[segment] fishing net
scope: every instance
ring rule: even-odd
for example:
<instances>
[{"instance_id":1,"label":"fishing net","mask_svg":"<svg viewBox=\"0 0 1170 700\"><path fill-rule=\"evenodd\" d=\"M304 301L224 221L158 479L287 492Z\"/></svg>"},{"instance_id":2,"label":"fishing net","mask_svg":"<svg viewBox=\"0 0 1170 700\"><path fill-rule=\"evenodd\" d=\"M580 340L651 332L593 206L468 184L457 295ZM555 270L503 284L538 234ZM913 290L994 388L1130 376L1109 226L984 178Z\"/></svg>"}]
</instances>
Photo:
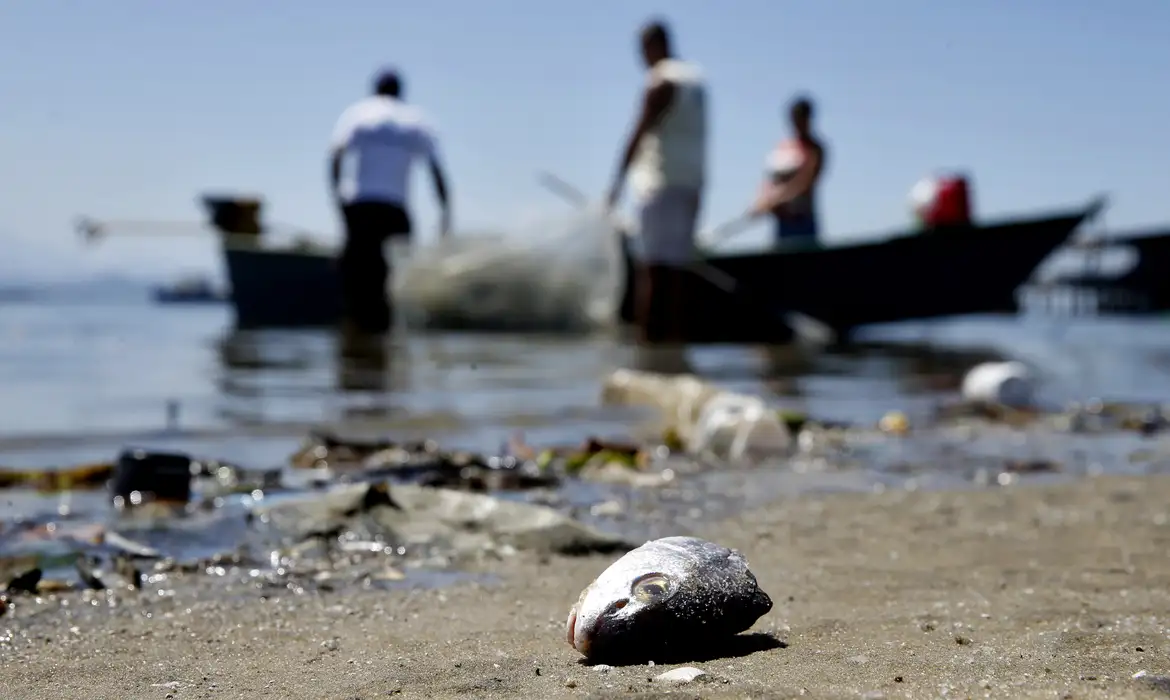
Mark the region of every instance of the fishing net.
<instances>
[{"instance_id":1,"label":"fishing net","mask_svg":"<svg viewBox=\"0 0 1170 700\"><path fill-rule=\"evenodd\" d=\"M546 217L507 234L456 235L420 248L395 268L391 281L397 312L403 316L408 326L416 328L541 332L586 332L612 324L625 287L624 268L618 235L610 221L597 211L581 211Z\"/></svg>"}]
</instances>

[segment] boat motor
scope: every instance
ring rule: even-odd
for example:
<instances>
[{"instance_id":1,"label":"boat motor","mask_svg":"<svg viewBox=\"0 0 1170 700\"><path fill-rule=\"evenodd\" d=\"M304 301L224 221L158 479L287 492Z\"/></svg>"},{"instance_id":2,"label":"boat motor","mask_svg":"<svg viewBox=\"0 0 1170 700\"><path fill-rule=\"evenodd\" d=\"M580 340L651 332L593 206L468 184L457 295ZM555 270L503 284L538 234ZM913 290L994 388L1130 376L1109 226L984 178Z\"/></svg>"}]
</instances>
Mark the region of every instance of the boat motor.
<instances>
[{"instance_id":1,"label":"boat motor","mask_svg":"<svg viewBox=\"0 0 1170 700\"><path fill-rule=\"evenodd\" d=\"M965 175L933 175L921 180L911 189L910 200L914 217L919 226L926 229L955 226L968 226L972 224L969 180Z\"/></svg>"}]
</instances>

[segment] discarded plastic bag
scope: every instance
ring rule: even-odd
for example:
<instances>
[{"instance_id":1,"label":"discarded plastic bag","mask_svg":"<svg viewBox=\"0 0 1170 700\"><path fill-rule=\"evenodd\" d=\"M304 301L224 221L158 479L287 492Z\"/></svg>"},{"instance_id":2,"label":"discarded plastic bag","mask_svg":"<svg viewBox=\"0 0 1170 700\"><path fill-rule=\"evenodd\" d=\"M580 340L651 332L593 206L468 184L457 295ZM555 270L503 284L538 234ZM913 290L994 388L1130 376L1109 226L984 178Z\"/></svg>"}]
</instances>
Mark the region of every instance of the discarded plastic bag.
<instances>
[{"instance_id":1,"label":"discarded plastic bag","mask_svg":"<svg viewBox=\"0 0 1170 700\"><path fill-rule=\"evenodd\" d=\"M723 391L690 375L680 375L676 376L625 369L620 369L613 372L605 381L602 391L602 402L610 404L651 406L662 413L685 443L696 424L706 402Z\"/></svg>"},{"instance_id":2,"label":"discarded plastic bag","mask_svg":"<svg viewBox=\"0 0 1170 700\"><path fill-rule=\"evenodd\" d=\"M618 234L605 216L593 211L581 211L547 218L508 234L454 236L417 250L391 278L396 307L410 327L511 331L584 332L613 324L625 285L624 268Z\"/></svg>"},{"instance_id":3,"label":"discarded plastic bag","mask_svg":"<svg viewBox=\"0 0 1170 700\"><path fill-rule=\"evenodd\" d=\"M791 433L775 411L770 409L760 397L722 392L705 404L687 449L694 453L709 452L719 457L734 461L756 458L785 451L791 444Z\"/></svg>"},{"instance_id":4,"label":"discarded plastic bag","mask_svg":"<svg viewBox=\"0 0 1170 700\"><path fill-rule=\"evenodd\" d=\"M785 452L791 444L791 433L778 413L759 397L722 390L691 375L669 376L623 369L613 372L603 385L602 400L607 403L652 406L662 412L681 439L689 452L708 452L720 458L735 461Z\"/></svg>"}]
</instances>

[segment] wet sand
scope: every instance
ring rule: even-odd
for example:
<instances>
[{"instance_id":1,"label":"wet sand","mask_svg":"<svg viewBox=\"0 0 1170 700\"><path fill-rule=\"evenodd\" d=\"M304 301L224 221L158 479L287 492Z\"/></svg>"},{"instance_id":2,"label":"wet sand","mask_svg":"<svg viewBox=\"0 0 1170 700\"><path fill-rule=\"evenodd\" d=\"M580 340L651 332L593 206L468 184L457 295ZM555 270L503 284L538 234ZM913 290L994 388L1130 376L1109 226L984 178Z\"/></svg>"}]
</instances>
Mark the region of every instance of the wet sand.
<instances>
[{"instance_id":1,"label":"wet sand","mask_svg":"<svg viewBox=\"0 0 1170 700\"><path fill-rule=\"evenodd\" d=\"M825 494L786 499L708 528L704 535L743 551L776 606L753 630L778 636L782 647L751 636L727 652L741 655L693 662L712 677L672 691L680 697L863 697L1164 698L1170 694L1170 643L1170 477L1093 477L1070 485L1021 487L946 493ZM136 698L648 697L672 690L648 680L671 667L664 664L601 670L584 665L564 640L564 617L580 591L613 557L539 559L520 555L496 566L497 584L462 584L449 589L304 595L253 592L228 598L206 586L178 590L173 596L146 595L116 609L48 606L30 617L27 609L0 620L0 695L5 699Z\"/></svg>"}]
</instances>

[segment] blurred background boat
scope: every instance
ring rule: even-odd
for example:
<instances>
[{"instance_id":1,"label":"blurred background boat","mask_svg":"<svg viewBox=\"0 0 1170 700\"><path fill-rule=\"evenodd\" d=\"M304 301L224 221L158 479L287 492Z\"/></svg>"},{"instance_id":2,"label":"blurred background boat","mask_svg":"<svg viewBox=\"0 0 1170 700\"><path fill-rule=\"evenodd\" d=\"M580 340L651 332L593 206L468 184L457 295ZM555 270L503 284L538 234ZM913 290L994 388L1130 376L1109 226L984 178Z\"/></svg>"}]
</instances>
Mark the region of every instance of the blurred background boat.
<instances>
[{"instance_id":1,"label":"blurred background boat","mask_svg":"<svg viewBox=\"0 0 1170 700\"><path fill-rule=\"evenodd\" d=\"M188 235L207 232L208 227L218 235L230 291L223 296L232 305L235 327L242 329L266 328L326 327L336 324L341 314L340 288L334 266L335 248L318 242L309 234L299 231L288 241L277 240L261 220L262 201L257 197L206 194L199 199L207 214L207 222L81 219L78 230L91 242L112 233L150 235Z\"/></svg>"},{"instance_id":2,"label":"blurred background boat","mask_svg":"<svg viewBox=\"0 0 1170 700\"><path fill-rule=\"evenodd\" d=\"M1101 309L1116 313L1153 313L1170 311L1170 233L1170 229L1133 231L1106 231L1071 246L1068 252L1076 256L1076 264L1051 276L1051 283L1092 294Z\"/></svg>"},{"instance_id":3,"label":"blurred background boat","mask_svg":"<svg viewBox=\"0 0 1170 700\"><path fill-rule=\"evenodd\" d=\"M209 303L214 304L223 303L230 300L230 295L225 291L216 287L207 277L192 275L181 278L170 284L156 285L152 290L152 297L156 303L165 304L180 303L184 304L199 303Z\"/></svg>"}]
</instances>

